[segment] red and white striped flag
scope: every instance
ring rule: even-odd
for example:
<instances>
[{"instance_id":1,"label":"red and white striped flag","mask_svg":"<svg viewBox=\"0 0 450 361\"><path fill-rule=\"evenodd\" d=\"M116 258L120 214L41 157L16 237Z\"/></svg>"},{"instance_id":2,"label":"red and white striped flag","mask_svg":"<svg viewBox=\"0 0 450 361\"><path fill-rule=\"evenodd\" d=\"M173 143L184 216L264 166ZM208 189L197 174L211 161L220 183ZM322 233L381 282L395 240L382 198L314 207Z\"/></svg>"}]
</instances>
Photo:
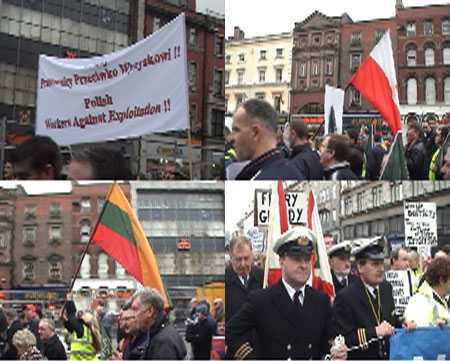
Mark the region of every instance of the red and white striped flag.
<instances>
[{"instance_id":1,"label":"red and white striped flag","mask_svg":"<svg viewBox=\"0 0 450 361\"><path fill-rule=\"evenodd\" d=\"M281 278L281 272L278 255L273 251L272 246L275 241L285 232L291 228L288 221L288 217L284 191L282 182L278 181L272 189L271 197L270 214L267 242L265 272L264 287L274 284ZM335 296L330 267L329 264L319 216L312 191L308 198L308 222L307 226L313 231L317 239L317 243L315 247L317 250L317 263L320 267L317 273L314 266L316 259L313 254L311 261L311 276L308 282L309 285L329 295L330 299L334 299Z\"/></svg>"},{"instance_id":2,"label":"red and white striped flag","mask_svg":"<svg viewBox=\"0 0 450 361\"><path fill-rule=\"evenodd\" d=\"M387 122L394 136L401 128L401 121L397 80L391 40L389 30L388 30L356 72L350 81L360 92L380 113Z\"/></svg>"}]
</instances>

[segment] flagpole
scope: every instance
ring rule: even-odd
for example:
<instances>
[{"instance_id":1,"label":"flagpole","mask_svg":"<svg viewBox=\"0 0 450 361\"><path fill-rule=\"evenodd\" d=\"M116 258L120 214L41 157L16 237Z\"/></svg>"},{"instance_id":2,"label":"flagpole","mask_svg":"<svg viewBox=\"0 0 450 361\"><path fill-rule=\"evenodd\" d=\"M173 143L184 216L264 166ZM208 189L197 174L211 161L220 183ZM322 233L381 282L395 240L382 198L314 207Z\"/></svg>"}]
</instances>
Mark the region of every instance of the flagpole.
<instances>
[{"instance_id":1,"label":"flagpole","mask_svg":"<svg viewBox=\"0 0 450 361\"><path fill-rule=\"evenodd\" d=\"M70 286L67 293L73 292L72 291L73 287L76 280L81 269L82 263L87 252L91 244L92 240L92 235L95 234L96 230L97 229L106 207L105 208L106 203L106 201L102 208L102 210L98 218L95 226L92 232L88 242L82 253L81 258L74 275L72 278ZM109 197L116 182L114 182L111 186L109 190L105 199L109 199ZM61 311L61 315L64 311L66 306L67 300L65 300Z\"/></svg>"},{"instance_id":2,"label":"flagpole","mask_svg":"<svg viewBox=\"0 0 450 361\"><path fill-rule=\"evenodd\" d=\"M276 203L279 203L274 200L278 200L278 193L277 189L278 181L274 181L274 185L271 187L269 215L269 223L267 231L266 251L266 255L264 271L264 275L263 288L266 288L268 285L268 279L270 264L269 260L271 260L269 256L271 251L272 245L273 228L275 223Z\"/></svg>"}]
</instances>

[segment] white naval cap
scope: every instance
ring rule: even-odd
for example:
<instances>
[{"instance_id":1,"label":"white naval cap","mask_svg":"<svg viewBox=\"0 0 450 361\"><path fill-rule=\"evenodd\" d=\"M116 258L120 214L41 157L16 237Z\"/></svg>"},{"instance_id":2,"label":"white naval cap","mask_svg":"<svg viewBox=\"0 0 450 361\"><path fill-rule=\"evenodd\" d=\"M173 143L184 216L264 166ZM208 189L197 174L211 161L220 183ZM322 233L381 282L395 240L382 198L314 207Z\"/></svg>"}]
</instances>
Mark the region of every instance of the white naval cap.
<instances>
[{"instance_id":1,"label":"white naval cap","mask_svg":"<svg viewBox=\"0 0 450 361\"><path fill-rule=\"evenodd\" d=\"M313 245L317 240L315 234L308 228L304 226L297 226L283 233L279 239L275 243L273 247L273 251L278 254L282 255L286 253L291 254L303 254L310 255L313 250Z\"/></svg>"}]
</instances>

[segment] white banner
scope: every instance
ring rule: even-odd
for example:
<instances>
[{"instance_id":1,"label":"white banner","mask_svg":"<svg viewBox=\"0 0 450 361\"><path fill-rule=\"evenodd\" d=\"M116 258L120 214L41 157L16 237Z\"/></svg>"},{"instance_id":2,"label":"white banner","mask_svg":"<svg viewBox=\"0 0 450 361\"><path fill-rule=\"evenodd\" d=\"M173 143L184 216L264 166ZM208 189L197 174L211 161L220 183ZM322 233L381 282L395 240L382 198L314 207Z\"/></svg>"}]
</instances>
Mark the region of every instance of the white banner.
<instances>
[{"instance_id":1,"label":"white banner","mask_svg":"<svg viewBox=\"0 0 450 361\"><path fill-rule=\"evenodd\" d=\"M63 59L41 55L39 63L36 128L36 134L47 135L60 145L67 145L141 136L150 133L189 128L188 86L185 24L185 14L181 15L150 36L127 48L108 55L86 59Z\"/></svg>"},{"instance_id":2,"label":"white banner","mask_svg":"<svg viewBox=\"0 0 450 361\"><path fill-rule=\"evenodd\" d=\"M402 315L408 303L413 291L412 288L412 284L410 272L406 270L398 271L391 270L385 273L385 277L386 281L390 283L393 289L392 293L394 298L395 308L397 315Z\"/></svg>"},{"instance_id":3,"label":"white banner","mask_svg":"<svg viewBox=\"0 0 450 361\"><path fill-rule=\"evenodd\" d=\"M333 107L335 116L336 128L336 134L342 134L343 114L343 109L345 92L341 89L326 85L325 88L324 116L324 134L327 135L329 126L329 119L331 111L331 107Z\"/></svg>"},{"instance_id":4,"label":"white banner","mask_svg":"<svg viewBox=\"0 0 450 361\"><path fill-rule=\"evenodd\" d=\"M436 204L428 202L418 203L410 203L406 202L404 208L405 230L405 244L407 247L416 246L438 246L437 233L437 221Z\"/></svg>"},{"instance_id":5,"label":"white banner","mask_svg":"<svg viewBox=\"0 0 450 361\"><path fill-rule=\"evenodd\" d=\"M286 192L285 195L287 209L288 221L289 225L307 225L307 206L308 206L306 194L301 192ZM254 226L268 226L269 222L271 194L271 191L267 190L255 189L255 203Z\"/></svg>"}]
</instances>

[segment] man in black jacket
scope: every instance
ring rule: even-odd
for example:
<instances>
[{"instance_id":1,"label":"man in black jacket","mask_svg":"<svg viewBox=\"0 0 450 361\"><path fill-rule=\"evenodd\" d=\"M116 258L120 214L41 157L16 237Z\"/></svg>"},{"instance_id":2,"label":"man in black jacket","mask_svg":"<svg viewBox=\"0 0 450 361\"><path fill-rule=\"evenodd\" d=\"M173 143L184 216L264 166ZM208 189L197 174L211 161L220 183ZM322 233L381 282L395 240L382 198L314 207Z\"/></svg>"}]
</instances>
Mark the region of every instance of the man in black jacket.
<instances>
[{"instance_id":1,"label":"man in black jacket","mask_svg":"<svg viewBox=\"0 0 450 361\"><path fill-rule=\"evenodd\" d=\"M351 266L350 258L351 248L351 244L347 241L345 241L331 247L328 251L329 260L335 293L336 294L341 290L346 287L357 279L355 276L350 274Z\"/></svg>"},{"instance_id":2,"label":"man in black jacket","mask_svg":"<svg viewBox=\"0 0 450 361\"><path fill-rule=\"evenodd\" d=\"M324 169L324 174L325 180L356 180L357 176L353 172L348 161L349 151L349 146L347 137L339 134L333 134L326 137L323 141L320 148L320 161Z\"/></svg>"},{"instance_id":3,"label":"man in black jacket","mask_svg":"<svg viewBox=\"0 0 450 361\"><path fill-rule=\"evenodd\" d=\"M196 306L195 319L190 323L188 325L186 329L186 341L191 342L193 354L195 360L209 360L211 357L212 336L216 333L217 325L214 319L210 316L207 305L201 303Z\"/></svg>"},{"instance_id":4,"label":"man in black jacket","mask_svg":"<svg viewBox=\"0 0 450 361\"><path fill-rule=\"evenodd\" d=\"M251 99L238 106L234 114L231 137L231 141L235 148L237 160L241 162L251 160L241 171L236 177L236 180L301 180L305 179L303 174L293 167L289 165L281 150L277 146L277 133L278 129L277 120L277 113L269 103L256 99Z\"/></svg>"},{"instance_id":5,"label":"man in black jacket","mask_svg":"<svg viewBox=\"0 0 450 361\"><path fill-rule=\"evenodd\" d=\"M334 304L334 326L336 331L345 337L346 344L350 347L359 346L359 349L348 352L349 359L389 359L389 338L394 332L394 327L400 325L394 314L395 307L392 292L392 286L384 280L384 240L380 237L366 241L351 252L356 257L356 266L360 279L346 287L337 294Z\"/></svg>"},{"instance_id":6,"label":"man in black jacket","mask_svg":"<svg viewBox=\"0 0 450 361\"><path fill-rule=\"evenodd\" d=\"M285 232L275 244L273 250L279 255L282 277L280 281L267 289L259 290L249 295L249 299L235 316L229 322L226 333L227 353L234 359L243 359L255 357L259 359L317 359L322 358L330 352L330 341L333 337L331 324L332 312L329 299L325 294L315 290L306 284L310 274L310 260L313 249L314 234L308 228L300 226ZM255 353L253 345L245 339L245 335L252 329L256 330L261 346L260 354ZM346 346L331 351L331 358L337 357L341 359L346 357Z\"/></svg>"},{"instance_id":7,"label":"man in black jacket","mask_svg":"<svg viewBox=\"0 0 450 361\"><path fill-rule=\"evenodd\" d=\"M427 180L427 159L425 147L423 141L423 131L420 125L415 122L411 122L408 127L407 138L407 144L406 148L405 153L409 175L411 180Z\"/></svg>"},{"instance_id":8,"label":"man in black jacket","mask_svg":"<svg viewBox=\"0 0 450 361\"><path fill-rule=\"evenodd\" d=\"M164 312L164 305L163 298L156 289L147 288L138 291L133 295L131 308L134 312L135 317L138 323L139 329L144 332L148 332L148 340L147 344L142 346L141 359L148 360L154 359L165 360L181 360L185 358L187 353L185 345L183 340L179 334L173 326L168 324Z\"/></svg>"},{"instance_id":9,"label":"man in black jacket","mask_svg":"<svg viewBox=\"0 0 450 361\"><path fill-rule=\"evenodd\" d=\"M55 325L53 321L45 318L40 320L39 325L38 331L43 344L42 354L49 360L66 360L67 358L66 352L64 347L60 340L55 332Z\"/></svg>"},{"instance_id":10,"label":"man in black jacket","mask_svg":"<svg viewBox=\"0 0 450 361\"><path fill-rule=\"evenodd\" d=\"M309 142L308 127L301 118L293 120L290 124L290 130L289 139L292 151L290 158L290 164L296 167L304 175L307 180L323 180L323 168L320 162L320 158L317 152L312 150Z\"/></svg>"}]
</instances>

